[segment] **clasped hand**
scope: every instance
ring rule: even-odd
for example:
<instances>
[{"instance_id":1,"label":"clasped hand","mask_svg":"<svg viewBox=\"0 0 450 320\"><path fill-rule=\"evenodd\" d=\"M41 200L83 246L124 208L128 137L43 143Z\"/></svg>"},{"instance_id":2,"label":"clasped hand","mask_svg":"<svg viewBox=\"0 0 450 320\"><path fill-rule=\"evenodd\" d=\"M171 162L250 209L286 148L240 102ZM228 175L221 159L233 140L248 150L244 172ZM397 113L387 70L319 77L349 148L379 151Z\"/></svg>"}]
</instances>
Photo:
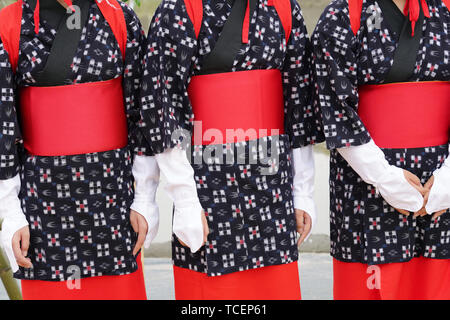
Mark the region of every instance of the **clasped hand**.
<instances>
[{"instance_id":1,"label":"clasped hand","mask_svg":"<svg viewBox=\"0 0 450 320\"><path fill-rule=\"evenodd\" d=\"M414 213L413 217L424 216L428 214L433 214L432 219L436 219L447 211L447 209L442 210L437 212L427 212L425 207L426 207L429 197L434 181L434 175L423 185L418 177L412 173L406 170L403 170L405 177L409 184L410 184L417 190L418 190L423 197L424 201L423 206L420 210ZM411 213L405 210L396 208L397 211L404 215L409 216Z\"/></svg>"}]
</instances>

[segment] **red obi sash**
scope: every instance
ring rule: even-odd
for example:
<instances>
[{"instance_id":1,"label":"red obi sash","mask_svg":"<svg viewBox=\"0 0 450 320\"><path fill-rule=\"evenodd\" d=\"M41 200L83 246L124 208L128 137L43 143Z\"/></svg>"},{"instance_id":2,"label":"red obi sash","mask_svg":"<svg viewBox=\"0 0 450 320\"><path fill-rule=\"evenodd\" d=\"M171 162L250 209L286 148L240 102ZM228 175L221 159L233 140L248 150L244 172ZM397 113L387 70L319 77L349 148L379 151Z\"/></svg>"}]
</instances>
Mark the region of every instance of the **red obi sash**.
<instances>
[{"instance_id":1,"label":"red obi sash","mask_svg":"<svg viewBox=\"0 0 450 320\"><path fill-rule=\"evenodd\" d=\"M26 87L20 89L20 110L22 125L22 133L26 150L32 155L47 156L74 155L112 150L125 147L128 142L128 136L127 123L123 98L122 77L109 81L52 87Z\"/></svg>"},{"instance_id":2,"label":"red obi sash","mask_svg":"<svg viewBox=\"0 0 450 320\"><path fill-rule=\"evenodd\" d=\"M261 70L234 72L197 76L193 77L188 88L189 96L195 117L194 144L199 145L231 143L256 139L266 136L284 134L284 99L281 72L277 70Z\"/></svg>"},{"instance_id":3,"label":"red obi sash","mask_svg":"<svg viewBox=\"0 0 450 320\"><path fill-rule=\"evenodd\" d=\"M416 148L434 146L445 144L449 142L450 118L450 82L435 81L437 82L419 82L399 83L380 85L364 85L359 88L359 101L358 114L377 145L383 148Z\"/></svg>"}]
</instances>

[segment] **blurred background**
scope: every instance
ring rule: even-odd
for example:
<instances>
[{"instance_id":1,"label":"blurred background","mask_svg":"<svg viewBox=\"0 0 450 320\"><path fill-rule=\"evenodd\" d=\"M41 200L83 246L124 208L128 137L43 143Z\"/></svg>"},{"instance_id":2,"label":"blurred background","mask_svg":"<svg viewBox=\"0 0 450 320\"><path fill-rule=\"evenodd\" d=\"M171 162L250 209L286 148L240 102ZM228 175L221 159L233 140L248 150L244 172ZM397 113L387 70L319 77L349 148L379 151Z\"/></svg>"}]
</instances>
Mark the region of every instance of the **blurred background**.
<instances>
[{"instance_id":1,"label":"blurred background","mask_svg":"<svg viewBox=\"0 0 450 320\"><path fill-rule=\"evenodd\" d=\"M331 272L328 267L330 261L328 257L329 247L329 190L328 186L329 168L329 154L324 145L315 146L316 178L316 188L315 197L318 214L318 221L310 238L300 249L306 261L312 261L309 265L311 274L317 272L317 268L328 268L326 279L331 279ZM160 227L159 232L150 249L145 250L145 256L154 260L146 262L146 267L154 278L148 281L159 281L163 284L166 278L170 276L167 272L168 263L171 253L170 247L172 203L164 192L165 180L162 176L161 184L156 198L160 208ZM331 0L299 0L308 31L312 33L321 13ZM154 13L161 0L128 0L129 5L135 10L147 32ZM330 283L326 282L321 286L317 287L317 283L306 272L300 275L315 291L309 298L322 299L330 297L328 293ZM16 0L0 0L0 9L6 5L14 2ZM155 297L163 299L170 298L173 293L169 293ZM6 297L0 285L0 299ZM0 279L3 274L0 260ZM304 267L308 269L308 264Z\"/></svg>"}]
</instances>

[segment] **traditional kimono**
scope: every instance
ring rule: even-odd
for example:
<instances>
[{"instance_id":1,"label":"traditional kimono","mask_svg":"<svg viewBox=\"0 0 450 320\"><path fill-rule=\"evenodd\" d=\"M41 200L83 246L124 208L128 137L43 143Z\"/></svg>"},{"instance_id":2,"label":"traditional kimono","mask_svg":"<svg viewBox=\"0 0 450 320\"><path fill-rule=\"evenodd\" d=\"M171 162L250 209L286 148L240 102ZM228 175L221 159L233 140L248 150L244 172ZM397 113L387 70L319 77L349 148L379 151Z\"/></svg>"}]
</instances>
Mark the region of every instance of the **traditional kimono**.
<instances>
[{"instance_id":1,"label":"traditional kimono","mask_svg":"<svg viewBox=\"0 0 450 320\"><path fill-rule=\"evenodd\" d=\"M322 140L321 126L311 103L310 57L311 50L300 9L296 1L236 0L210 0L200 1L164 0L157 10L150 27L144 75L142 85L142 133L151 146L151 154L158 156L179 145L188 147L198 196L207 217L210 232L205 246L194 252L181 245L176 235L173 239L173 255L176 299L300 299L300 292L297 263L296 224L294 208L304 210L312 215L314 208L311 195L294 203L293 181L294 177L291 152L305 148L312 154L311 146ZM226 130L242 129L245 134L227 135ZM178 219L177 202L175 198L175 218ZM301 171L297 179L308 170Z\"/></svg>"},{"instance_id":2,"label":"traditional kimono","mask_svg":"<svg viewBox=\"0 0 450 320\"><path fill-rule=\"evenodd\" d=\"M408 1L404 13L390 0L365 1L335 0L324 10L312 38L314 49L317 86L316 102L321 107L327 146L331 149L330 190L331 254L334 258L334 294L336 299L450 299L450 215L448 211L434 220L430 215L416 217L400 214L394 207L416 212L424 205L421 195L407 183L400 168L413 172L424 185L434 173L436 183L432 188L426 208L429 214L449 207L443 202L432 198L431 194L441 194L448 198L448 174L444 179L444 171L448 171L450 112L450 66L449 62L450 42L449 32L450 20L449 10L441 0ZM364 175L364 171L375 170L376 163L371 158L381 147L379 164L392 174L393 179L381 172ZM412 189L396 199L390 196L408 187ZM356 161L357 153L350 150L367 152Z\"/></svg>"},{"instance_id":3,"label":"traditional kimono","mask_svg":"<svg viewBox=\"0 0 450 320\"><path fill-rule=\"evenodd\" d=\"M146 38L136 14L124 3L113 1L78 0L72 3L79 9L79 24L55 1L21 0L5 10L2 19L2 40L0 44L0 123L2 130L0 137L0 178L5 189L7 181L17 180L21 207L15 207L14 195L2 199L2 211L23 211L30 228L31 237L28 255L33 265L29 270L21 267L13 275L22 281L23 298L28 299L146 299L141 262L132 253L137 237L131 226L129 214L134 195L132 170L133 158L139 147L135 139L139 114L138 94L142 57L141 47ZM44 11L56 14L60 9L59 24L50 24L39 11L40 7ZM3 233L7 233L14 219L5 216ZM9 237L5 245L14 269L15 260L9 247L11 242ZM64 280L82 280L72 291ZM16 41L20 48L13 49ZM75 23L75 29L69 27Z\"/></svg>"}]
</instances>

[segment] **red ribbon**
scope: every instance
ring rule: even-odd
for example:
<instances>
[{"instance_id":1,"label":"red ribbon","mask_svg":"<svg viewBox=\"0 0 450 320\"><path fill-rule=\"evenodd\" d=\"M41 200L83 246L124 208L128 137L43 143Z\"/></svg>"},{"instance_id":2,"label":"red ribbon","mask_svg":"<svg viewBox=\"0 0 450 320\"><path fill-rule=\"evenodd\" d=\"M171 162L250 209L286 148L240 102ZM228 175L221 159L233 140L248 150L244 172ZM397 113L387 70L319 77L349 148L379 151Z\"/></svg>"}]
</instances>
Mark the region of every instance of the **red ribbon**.
<instances>
[{"instance_id":1,"label":"red ribbon","mask_svg":"<svg viewBox=\"0 0 450 320\"><path fill-rule=\"evenodd\" d=\"M247 6L243 24L242 37L242 43L248 43L249 39L250 18L250 2L251 1L247 0Z\"/></svg>"},{"instance_id":2,"label":"red ribbon","mask_svg":"<svg viewBox=\"0 0 450 320\"><path fill-rule=\"evenodd\" d=\"M40 2L41 1L37 0L36 7L34 12L34 16L35 32L37 34L39 33L40 23ZM63 0L72 11L73 12L75 12L75 10L73 6L72 0Z\"/></svg>"},{"instance_id":3,"label":"red ribbon","mask_svg":"<svg viewBox=\"0 0 450 320\"><path fill-rule=\"evenodd\" d=\"M412 37L414 37L415 25L418 20L420 13L420 7L421 5L424 12L424 15L428 18L430 18L430 15L426 0L407 0L405 4L404 10L403 12L405 16L407 16L409 12L409 18L411 22L412 33Z\"/></svg>"}]
</instances>

